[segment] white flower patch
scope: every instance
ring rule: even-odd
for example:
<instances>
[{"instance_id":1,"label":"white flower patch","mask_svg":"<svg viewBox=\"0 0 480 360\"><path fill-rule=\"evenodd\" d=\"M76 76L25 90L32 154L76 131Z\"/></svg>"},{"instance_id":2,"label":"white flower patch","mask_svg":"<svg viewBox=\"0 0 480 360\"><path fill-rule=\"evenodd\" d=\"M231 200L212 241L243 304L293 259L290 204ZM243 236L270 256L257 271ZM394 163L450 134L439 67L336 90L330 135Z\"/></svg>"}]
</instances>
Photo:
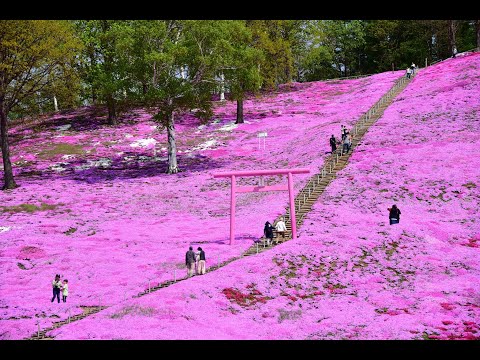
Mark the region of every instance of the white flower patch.
<instances>
[{"instance_id":1,"label":"white flower patch","mask_svg":"<svg viewBox=\"0 0 480 360\"><path fill-rule=\"evenodd\" d=\"M65 131L69 129L69 127L70 129L72 125L71 124L67 124L65 125L64 125L56 127L56 130L59 131Z\"/></svg>"},{"instance_id":2,"label":"white flower patch","mask_svg":"<svg viewBox=\"0 0 480 360\"><path fill-rule=\"evenodd\" d=\"M66 170L66 168L64 167L68 166L68 163L66 163L62 162L62 163L55 164L51 166L50 165L50 169L55 171L58 172L62 172Z\"/></svg>"},{"instance_id":3,"label":"white flower patch","mask_svg":"<svg viewBox=\"0 0 480 360\"><path fill-rule=\"evenodd\" d=\"M75 167L75 170L84 170L89 169L93 167L107 168L111 166L112 164L112 160L108 158L102 158L96 161L89 160L86 164L80 165Z\"/></svg>"},{"instance_id":4,"label":"white flower patch","mask_svg":"<svg viewBox=\"0 0 480 360\"><path fill-rule=\"evenodd\" d=\"M0 233L5 232L11 230L11 227L0 227Z\"/></svg>"},{"instance_id":5,"label":"white flower patch","mask_svg":"<svg viewBox=\"0 0 480 360\"><path fill-rule=\"evenodd\" d=\"M144 163L142 162L147 162L151 160L152 158L148 156L139 156L138 159L138 161Z\"/></svg>"},{"instance_id":6,"label":"white flower patch","mask_svg":"<svg viewBox=\"0 0 480 360\"><path fill-rule=\"evenodd\" d=\"M218 142L214 139L210 140L209 140L204 143L201 144L193 148L193 150L205 150L210 149Z\"/></svg>"},{"instance_id":7,"label":"white flower patch","mask_svg":"<svg viewBox=\"0 0 480 360\"><path fill-rule=\"evenodd\" d=\"M106 168L111 166L112 164L112 160L108 158L102 158L96 161L91 161L92 165L96 167Z\"/></svg>"},{"instance_id":8,"label":"white flower patch","mask_svg":"<svg viewBox=\"0 0 480 360\"><path fill-rule=\"evenodd\" d=\"M126 138L131 138L134 136L132 134L128 134L128 133L124 135Z\"/></svg>"},{"instance_id":9,"label":"white flower patch","mask_svg":"<svg viewBox=\"0 0 480 360\"><path fill-rule=\"evenodd\" d=\"M76 168L74 168L76 171L89 169L89 168L93 167L92 166L90 161L89 163L77 166L74 167Z\"/></svg>"},{"instance_id":10,"label":"white flower patch","mask_svg":"<svg viewBox=\"0 0 480 360\"><path fill-rule=\"evenodd\" d=\"M230 124L228 124L223 126L218 129L221 131L231 131L239 126L237 125L239 124L232 123Z\"/></svg>"},{"instance_id":11,"label":"white flower patch","mask_svg":"<svg viewBox=\"0 0 480 360\"><path fill-rule=\"evenodd\" d=\"M128 161L127 162L135 160L137 158L134 156L127 156L123 157L124 161Z\"/></svg>"},{"instance_id":12,"label":"white flower patch","mask_svg":"<svg viewBox=\"0 0 480 360\"><path fill-rule=\"evenodd\" d=\"M143 139L137 140L131 144L129 145L132 147L141 147L156 146L154 145L158 142L153 138L146 138L148 139Z\"/></svg>"},{"instance_id":13,"label":"white flower patch","mask_svg":"<svg viewBox=\"0 0 480 360\"><path fill-rule=\"evenodd\" d=\"M66 160L75 159L76 157L75 155L71 155L67 154L68 155L64 155L63 154L62 159Z\"/></svg>"}]
</instances>

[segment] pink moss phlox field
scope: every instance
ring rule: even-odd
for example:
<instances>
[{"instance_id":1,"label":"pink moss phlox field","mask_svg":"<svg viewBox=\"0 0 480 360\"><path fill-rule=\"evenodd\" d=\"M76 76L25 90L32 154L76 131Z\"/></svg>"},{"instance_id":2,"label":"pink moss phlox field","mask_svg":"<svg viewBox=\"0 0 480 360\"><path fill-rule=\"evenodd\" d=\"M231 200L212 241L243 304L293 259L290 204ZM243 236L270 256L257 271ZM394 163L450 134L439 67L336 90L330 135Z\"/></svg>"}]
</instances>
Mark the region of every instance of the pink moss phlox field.
<instances>
[{"instance_id":1,"label":"pink moss phlox field","mask_svg":"<svg viewBox=\"0 0 480 360\"><path fill-rule=\"evenodd\" d=\"M365 339L478 338L479 308L479 257L476 243L480 238L476 209L478 205L478 128L480 55L472 55L446 61L426 69L419 74L367 134L348 165L329 186L299 230L300 237L264 253L236 261L216 271L184 281L138 299L127 298L154 283L172 278L174 269L184 277L183 256L189 244L200 245L207 251L207 266L239 254L261 235L264 222L283 212L287 202L285 193L237 195L237 238L233 246L228 246L229 182L211 178L212 171L275 168L300 166L315 169L322 165L330 134L339 135L340 123L350 127L360 115L376 102L402 73L386 73L358 80L297 84L270 97L245 101L246 124L234 125L234 102L216 108L215 122L203 126L190 115L178 120L180 166L184 171L172 177L157 170L165 168L165 132L152 129L148 115L140 111L117 128L108 128L97 120L83 131L45 129L26 136L51 138L50 145L62 144L61 138L53 138L58 131L86 147L70 149L75 158L57 159L54 150L41 158L42 145L32 140L24 151L21 135L16 145L16 161L35 152L18 174L22 188L3 195L3 206L11 209L22 204L36 204L38 211L3 212L2 231L1 334L7 340L31 335L39 318L43 327L64 316L68 306L80 313L79 305L113 304L101 313L50 332L57 339ZM52 276L58 272L70 279L71 295L67 304L50 304ZM387 208L395 201L402 211L400 225L389 226ZM258 150L257 132L267 131L266 150ZM297 176L295 187L297 191L309 176ZM151 146L156 139L156 155Z\"/></svg>"}]
</instances>

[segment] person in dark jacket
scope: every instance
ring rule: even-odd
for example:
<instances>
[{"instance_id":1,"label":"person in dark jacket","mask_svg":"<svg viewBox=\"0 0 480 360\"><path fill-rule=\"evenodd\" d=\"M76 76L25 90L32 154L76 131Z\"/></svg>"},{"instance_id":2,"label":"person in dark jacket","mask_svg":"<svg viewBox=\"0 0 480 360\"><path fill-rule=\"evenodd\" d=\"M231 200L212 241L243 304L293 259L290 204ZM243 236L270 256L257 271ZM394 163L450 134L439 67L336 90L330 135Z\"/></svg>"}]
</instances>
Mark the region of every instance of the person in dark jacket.
<instances>
[{"instance_id":1,"label":"person in dark jacket","mask_svg":"<svg viewBox=\"0 0 480 360\"><path fill-rule=\"evenodd\" d=\"M190 277L194 275L195 269L195 253L193 252L193 248L190 246L188 251L186 253L186 258L185 260L187 268L187 276Z\"/></svg>"},{"instance_id":2,"label":"person in dark jacket","mask_svg":"<svg viewBox=\"0 0 480 360\"><path fill-rule=\"evenodd\" d=\"M264 231L264 235L266 239L268 247L269 246L273 240L273 225L267 221L265 224Z\"/></svg>"},{"instance_id":3,"label":"person in dark jacket","mask_svg":"<svg viewBox=\"0 0 480 360\"><path fill-rule=\"evenodd\" d=\"M398 224L400 219L399 218L399 217L401 213L400 209L394 204L391 208L388 208L389 212L389 215L390 225L394 224Z\"/></svg>"},{"instance_id":4,"label":"person in dark jacket","mask_svg":"<svg viewBox=\"0 0 480 360\"><path fill-rule=\"evenodd\" d=\"M206 260L205 253L201 247L198 247L199 257L198 265L197 270L197 274L198 274L202 275L206 273Z\"/></svg>"},{"instance_id":5,"label":"person in dark jacket","mask_svg":"<svg viewBox=\"0 0 480 360\"><path fill-rule=\"evenodd\" d=\"M330 145L332 150L331 151L332 155L336 150L336 145L337 141L333 134L332 135L330 139L329 138Z\"/></svg>"}]
</instances>

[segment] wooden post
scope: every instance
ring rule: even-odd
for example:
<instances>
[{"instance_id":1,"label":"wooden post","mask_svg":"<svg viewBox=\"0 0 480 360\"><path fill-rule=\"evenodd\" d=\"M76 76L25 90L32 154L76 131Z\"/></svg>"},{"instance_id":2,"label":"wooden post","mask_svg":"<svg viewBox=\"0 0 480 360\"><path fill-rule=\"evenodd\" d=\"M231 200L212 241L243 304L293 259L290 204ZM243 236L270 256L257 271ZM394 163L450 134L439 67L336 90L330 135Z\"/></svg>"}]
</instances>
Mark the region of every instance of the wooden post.
<instances>
[{"instance_id":1,"label":"wooden post","mask_svg":"<svg viewBox=\"0 0 480 360\"><path fill-rule=\"evenodd\" d=\"M427 58L425 58L425 67L426 69L428 65L427 62Z\"/></svg>"}]
</instances>

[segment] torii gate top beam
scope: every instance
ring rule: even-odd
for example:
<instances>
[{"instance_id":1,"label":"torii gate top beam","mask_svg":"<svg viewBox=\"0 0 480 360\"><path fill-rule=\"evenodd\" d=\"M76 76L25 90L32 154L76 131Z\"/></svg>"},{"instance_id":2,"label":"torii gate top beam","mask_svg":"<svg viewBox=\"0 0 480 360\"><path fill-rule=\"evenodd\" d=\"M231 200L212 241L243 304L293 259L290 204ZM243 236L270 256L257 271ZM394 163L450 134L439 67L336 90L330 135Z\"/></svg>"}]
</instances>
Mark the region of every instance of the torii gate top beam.
<instances>
[{"instance_id":1,"label":"torii gate top beam","mask_svg":"<svg viewBox=\"0 0 480 360\"><path fill-rule=\"evenodd\" d=\"M214 178L224 177L239 176L251 176L274 175L279 175L291 173L292 174L299 174L308 173L311 171L307 168L294 168L292 169L283 169L261 170L254 170L236 171L217 173L213 174Z\"/></svg>"}]
</instances>

